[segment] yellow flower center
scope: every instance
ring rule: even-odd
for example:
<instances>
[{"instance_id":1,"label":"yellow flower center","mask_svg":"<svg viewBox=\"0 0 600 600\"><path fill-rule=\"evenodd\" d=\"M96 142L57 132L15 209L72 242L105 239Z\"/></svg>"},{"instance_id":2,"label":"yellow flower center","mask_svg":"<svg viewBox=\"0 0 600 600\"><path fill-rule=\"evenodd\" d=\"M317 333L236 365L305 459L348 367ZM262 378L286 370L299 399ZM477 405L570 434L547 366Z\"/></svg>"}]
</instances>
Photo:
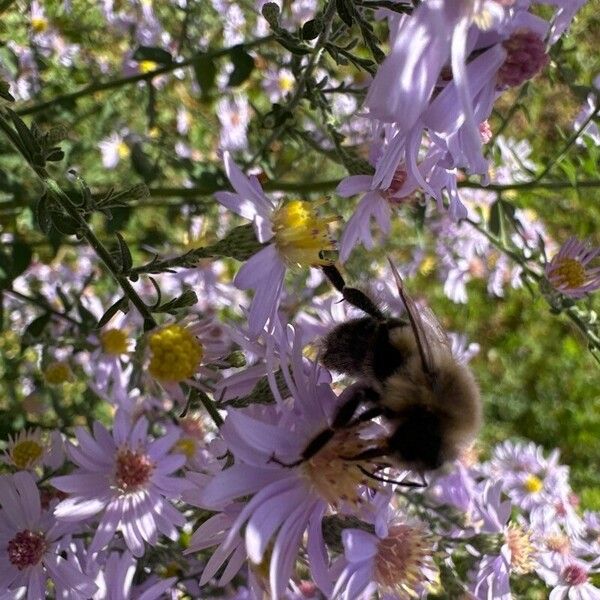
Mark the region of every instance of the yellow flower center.
<instances>
[{"instance_id":1,"label":"yellow flower center","mask_svg":"<svg viewBox=\"0 0 600 600\"><path fill-rule=\"evenodd\" d=\"M283 258L290 264L305 266L330 264L331 260L323 258L323 252L336 250L335 242L330 238L328 223L336 221L337 217L322 218L318 216L313 203L297 200L293 200L285 203L273 213L272 223L276 246Z\"/></svg>"},{"instance_id":2,"label":"yellow flower center","mask_svg":"<svg viewBox=\"0 0 600 600\"><path fill-rule=\"evenodd\" d=\"M195 456L197 449L197 443L195 439L191 438L182 438L175 444L175 452L179 452L185 455L188 460L193 458Z\"/></svg>"},{"instance_id":3,"label":"yellow flower center","mask_svg":"<svg viewBox=\"0 0 600 600\"><path fill-rule=\"evenodd\" d=\"M52 385L58 385L70 381L72 377L72 372L68 363L57 361L49 364L44 371L44 375L46 382Z\"/></svg>"},{"instance_id":4,"label":"yellow flower center","mask_svg":"<svg viewBox=\"0 0 600 600\"><path fill-rule=\"evenodd\" d=\"M158 380L168 382L178 382L189 378L195 374L203 356L203 345L187 330L176 323L163 328L151 334L149 344L152 355L149 367L150 374Z\"/></svg>"},{"instance_id":5,"label":"yellow flower center","mask_svg":"<svg viewBox=\"0 0 600 600\"><path fill-rule=\"evenodd\" d=\"M535 564L533 557L535 549L531 541L530 533L524 530L519 526L514 524L510 524L505 534L506 541L511 553L511 566L517 574L525 574L534 570Z\"/></svg>"},{"instance_id":6,"label":"yellow flower center","mask_svg":"<svg viewBox=\"0 0 600 600\"><path fill-rule=\"evenodd\" d=\"M130 155L130 149L128 145L123 141L122 141L118 143L117 152L120 159L127 159Z\"/></svg>"},{"instance_id":7,"label":"yellow flower center","mask_svg":"<svg viewBox=\"0 0 600 600\"><path fill-rule=\"evenodd\" d=\"M552 278L556 283L558 285L566 286L570 288L576 288L585 284L586 280L586 272L584 267L578 260L571 258L563 258L558 261L552 272Z\"/></svg>"},{"instance_id":8,"label":"yellow flower center","mask_svg":"<svg viewBox=\"0 0 600 600\"><path fill-rule=\"evenodd\" d=\"M27 439L15 444L10 453L10 458L15 466L20 469L26 469L36 464L43 454L44 448L36 441Z\"/></svg>"},{"instance_id":9,"label":"yellow flower center","mask_svg":"<svg viewBox=\"0 0 600 600\"><path fill-rule=\"evenodd\" d=\"M404 523L394 525L389 528L387 537L379 541L375 561L374 579L384 590L402 597L417 597L416 588L429 582L424 581L423 567L430 566L433 549L432 540L422 526L412 526Z\"/></svg>"},{"instance_id":10,"label":"yellow flower center","mask_svg":"<svg viewBox=\"0 0 600 600\"><path fill-rule=\"evenodd\" d=\"M282 92L288 92L292 90L294 86L294 78L290 76L286 75L281 75L279 78L279 86Z\"/></svg>"},{"instance_id":11,"label":"yellow flower center","mask_svg":"<svg viewBox=\"0 0 600 600\"><path fill-rule=\"evenodd\" d=\"M535 475L531 474L525 479L524 486L525 490L530 493L536 493L542 490L543 486L542 480Z\"/></svg>"},{"instance_id":12,"label":"yellow flower center","mask_svg":"<svg viewBox=\"0 0 600 600\"><path fill-rule=\"evenodd\" d=\"M117 328L107 329L100 334L100 339L103 351L107 354L117 356L126 353L128 350L128 338L125 331Z\"/></svg>"},{"instance_id":13,"label":"yellow flower center","mask_svg":"<svg viewBox=\"0 0 600 600\"><path fill-rule=\"evenodd\" d=\"M361 467L371 473L375 467L367 461L346 460L350 457L356 456L368 448L372 446L372 441L360 439L357 428L338 431L330 441L316 454L301 466L303 474L318 494L332 506L337 507L340 502L345 502L355 505L360 505L364 501L360 494L360 487L366 485L379 490L378 482L370 479L361 471Z\"/></svg>"},{"instance_id":14,"label":"yellow flower center","mask_svg":"<svg viewBox=\"0 0 600 600\"><path fill-rule=\"evenodd\" d=\"M158 66L156 62L149 60L143 60L139 62L139 71L144 74L148 73L157 69Z\"/></svg>"},{"instance_id":15,"label":"yellow flower center","mask_svg":"<svg viewBox=\"0 0 600 600\"><path fill-rule=\"evenodd\" d=\"M46 31L48 27L48 22L46 18L42 17L31 17L31 26L34 32L39 33Z\"/></svg>"}]
</instances>

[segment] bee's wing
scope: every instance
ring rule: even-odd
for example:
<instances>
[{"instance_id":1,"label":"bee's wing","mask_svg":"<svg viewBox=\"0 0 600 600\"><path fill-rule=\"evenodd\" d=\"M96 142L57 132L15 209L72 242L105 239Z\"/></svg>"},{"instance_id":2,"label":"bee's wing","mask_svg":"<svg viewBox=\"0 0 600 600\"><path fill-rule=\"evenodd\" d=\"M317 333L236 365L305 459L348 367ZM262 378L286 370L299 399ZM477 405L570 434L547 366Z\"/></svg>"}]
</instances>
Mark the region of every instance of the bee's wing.
<instances>
[{"instance_id":1,"label":"bee's wing","mask_svg":"<svg viewBox=\"0 0 600 600\"><path fill-rule=\"evenodd\" d=\"M402 279L396 267L388 257L389 262L397 285L400 296L405 305L410 323L415 337L424 370L429 375L433 376L436 371L434 347L441 345L449 348L450 347L448 338L443 328L431 310L427 307L419 308L414 301L405 291Z\"/></svg>"}]
</instances>

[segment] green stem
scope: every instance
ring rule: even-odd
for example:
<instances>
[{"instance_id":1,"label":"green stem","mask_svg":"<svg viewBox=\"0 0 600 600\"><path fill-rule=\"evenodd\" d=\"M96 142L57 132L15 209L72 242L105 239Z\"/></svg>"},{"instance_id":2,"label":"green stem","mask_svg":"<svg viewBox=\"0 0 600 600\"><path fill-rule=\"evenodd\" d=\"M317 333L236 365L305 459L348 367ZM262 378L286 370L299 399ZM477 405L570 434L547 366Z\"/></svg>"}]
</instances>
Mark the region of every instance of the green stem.
<instances>
[{"instance_id":1,"label":"green stem","mask_svg":"<svg viewBox=\"0 0 600 600\"><path fill-rule=\"evenodd\" d=\"M196 53L191 58L165 65L147 73L141 73L109 81L91 84L77 91L59 95L52 99L20 109L16 112L21 116L45 111L54 105L77 100L82 97L99 92L113 89L143 81L149 81L156 77L178 69L190 66L200 57L211 59L217 59L239 50L240 48L249 49L271 41L274 37L270 35L246 43L213 51Z\"/></svg>"},{"instance_id":2,"label":"green stem","mask_svg":"<svg viewBox=\"0 0 600 600\"><path fill-rule=\"evenodd\" d=\"M323 14L323 28L316 42L308 62L299 79L295 90L285 108L291 113L303 98L308 80L317 66L322 55L330 34L332 22L336 12L336 4L334 0L330 0ZM283 123L276 127L267 139L255 153L250 160L248 164L253 165L268 147L273 142L280 137L286 126L285 120Z\"/></svg>"},{"instance_id":3,"label":"green stem","mask_svg":"<svg viewBox=\"0 0 600 600\"><path fill-rule=\"evenodd\" d=\"M40 299L24 294L14 289L10 288L3 290L4 292L31 304L32 304L57 317L67 321L78 327L82 327L81 323L72 317L55 309L45 302Z\"/></svg>"},{"instance_id":4,"label":"green stem","mask_svg":"<svg viewBox=\"0 0 600 600\"><path fill-rule=\"evenodd\" d=\"M567 141L560 153L553 158L539 174L535 177L534 182L541 181L546 174L558 163L562 160L569 150L575 143L585 129L598 114L600 114L600 106L593 111L577 130L573 134Z\"/></svg>"},{"instance_id":5,"label":"green stem","mask_svg":"<svg viewBox=\"0 0 600 600\"><path fill-rule=\"evenodd\" d=\"M46 189L69 216L77 222L78 228L82 235L105 265L122 288L124 292L143 317L145 329L151 329L157 325L149 308L136 292L127 278L122 274L119 266L106 248L95 235L72 201L55 180L51 178L45 169L33 163L28 151L23 147L19 138L15 147L34 171ZM6 132L9 138L13 143L13 138L16 134L0 113L0 129ZM8 133L7 128L12 131L12 135Z\"/></svg>"}]
</instances>

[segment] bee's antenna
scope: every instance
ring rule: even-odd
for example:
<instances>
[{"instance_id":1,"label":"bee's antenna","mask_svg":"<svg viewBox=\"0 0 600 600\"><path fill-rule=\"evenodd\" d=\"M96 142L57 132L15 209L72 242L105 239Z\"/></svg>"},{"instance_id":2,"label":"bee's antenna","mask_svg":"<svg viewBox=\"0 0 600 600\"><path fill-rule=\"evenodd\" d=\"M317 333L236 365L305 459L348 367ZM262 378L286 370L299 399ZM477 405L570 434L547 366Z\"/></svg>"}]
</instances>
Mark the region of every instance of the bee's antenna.
<instances>
[{"instance_id":1,"label":"bee's antenna","mask_svg":"<svg viewBox=\"0 0 600 600\"><path fill-rule=\"evenodd\" d=\"M430 377L434 375L434 370L432 366L431 354L427 340L420 323L420 319L415 305L411 298L406 294L401 276L389 256L387 258L396 282L399 294L406 308L407 313L411 326L424 370Z\"/></svg>"},{"instance_id":2,"label":"bee's antenna","mask_svg":"<svg viewBox=\"0 0 600 600\"><path fill-rule=\"evenodd\" d=\"M407 481L400 480L400 481L387 478L375 474L370 472L360 465L357 465L358 469L366 476L371 479L375 480L379 482L387 483L413 488L417 488L426 487L427 483L425 482L421 483L417 482Z\"/></svg>"}]
</instances>

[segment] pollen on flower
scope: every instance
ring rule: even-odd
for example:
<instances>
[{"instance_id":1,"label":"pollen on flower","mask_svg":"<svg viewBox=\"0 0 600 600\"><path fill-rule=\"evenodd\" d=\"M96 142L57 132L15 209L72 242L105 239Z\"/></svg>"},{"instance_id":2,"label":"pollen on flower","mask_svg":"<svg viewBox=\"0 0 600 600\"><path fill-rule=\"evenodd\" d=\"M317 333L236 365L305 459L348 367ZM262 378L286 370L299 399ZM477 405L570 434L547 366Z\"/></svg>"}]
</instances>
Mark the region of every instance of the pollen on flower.
<instances>
[{"instance_id":1,"label":"pollen on flower","mask_svg":"<svg viewBox=\"0 0 600 600\"><path fill-rule=\"evenodd\" d=\"M550 278L552 282L555 286L566 286L570 288L576 288L586 284L586 271L584 267L577 259L566 257L557 261L553 268Z\"/></svg>"},{"instance_id":2,"label":"pollen on flower","mask_svg":"<svg viewBox=\"0 0 600 600\"><path fill-rule=\"evenodd\" d=\"M180 325L174 324L163 328L151 334L149 342L151 353L151 359L149 367L150 374L160 381L171 382L182 381L189 378L195 374L203 356L203 346L192 333Z\"/></svg>"},{"instance_id":3,"label":"pollen on flower","mask_svg":"<svg viewBox=\"0 0 600 600\"><path fill-rule=\"evenodd\" d=\"M180 452L185 455L187 459L192 459L195 455L197 450L198 444L196 439L189 437L178 439L178 441L174 447L174 452Z\"/></svg>"},{"instance_id":4,"label":"pollen on flower","mask_svg":"<svg viewBox=\"0 0 600 600\"><path fill-rule=\"evenodd\" d=\"M128 158L129 157L131 152L129 147L126 142L122 141L120 141L117 147L117 151L119 158L123 160Z\"/></svg>"},{"instance_id":5,"label":"pollen on flower","mask_svg":"<svg viewBox=\"0 0 600 600\"><path fill-rule=\"evenodd\" d=\"M547 549L564 555L568 555L571 550L571 543L567 535L561 534L553 534L545 537L544 543Z\"/></svg>"},{"instance_id":6,"label":"pollen on flower","mask_svg":"<svg viewBox=\"0 0 600 600\"><path fill-rule=\"evenodd\" d=\"M542 490L543 486L543 481L535 475L531 474L524 480L524 487L527 492L532 493L536 493Z\"/></svg>"},{"instance_id":7,"label":"pollen on flower","mask_svg":"<svg viewBox=\"0 0 600 600\"><path fill-rule=\"evenodd\" d=\"M331 505L335 507L344 502L355 505L361 504L363 500L360 494L360 485L367 485L379 489L377 482L367 478L360 468L373 471L373 465L366 461L348 461L348 457L356 456L373 445L369 441L360 439L357 428L337 431L334 436L320 451L307 461L303 463L301 468L304 476L308 479L318 494Z\"/></svg>"},{"instance_id":8,"label":"pollen on flower","mask_svg":"<svg viewBox=\"0 0 600 600\"><path fill-rule=\"evenodd\" d=\"M118 356L127 352L128 350L128 337L125 330L116 328L112 328L104 331L100 334L100 341L104 352L109 355Z\"/></svg>"},{"instance_id":9,"label":"pollen on flower","mask_svg":"<svg viewBox=\"0 0 600 600\"><path fill-rule=\"evenodd\" d=\"M13 464L19 469L27 469L36 465L42 456L45 448L37 441L33 439L25 439L15 444L9 451L9 455Z\"/></svg>"},{"instance_id":10,"label":"pollen on flower","mask_svg":"<svg viewBox=\"0 0 600 600\"><path fill-rule=\"evenodd\" d=\"M21 571L28 567L37 565L40 561L46 549L46 543L43 534L30 531L31 530L24 530L18 532L13 538L8 541L7 550L9 560L11 564Z\"/></svg>"},{"instance_id":11,"label":"pollen on flower","mask_svg":"<svg viewBox=\"0 0 600 600\"><path fill-rule=\"evenodd\" d=\"M156 62L149 60L143 60L139 62L139 71L144 74L148 73L157 69L158 65Z\"/></svg>"},{"instance_id":12,"label":"pollen on flower","mask_svg":"<svg viewBox=\"0 0 600 600\"><path fill-rule=\"evenodd\" d=\"M54 385L58 385L70 381L72 377L72 372L68 363L60 361L56 361L47 365L46 369L44 371L44 377L47 383Z\"/></svg>"},{"instance_id":13,"label":"pollen on flower","mask_svg":"<svg viewBox=\"0 0 600 600\"><path fill-rule=\"evenodd\" d=\"M535 567L535 563L534 559L535 549L531 541L530 533L524 530L519 526L515 524L510 524L505 534L505 539L511 553L511 568L518 574L525 574L533 571Z\"/></svg>"},{"instance_id":14,"label":"pollen on flower","mask_svg":"<svg viewBox=\"0 0 600 600\"><path fill-rule=\"evenodd\" d=\"M531 79L547 65L549 61L544 42L537 33L530 30L522 29L515 32L502 44L507 53L504 64L500 68L497 75L498 88L502 88L519 86L527 80Z\"/></svg>"},{"instance_id":15,"label":"pollen on flower","mask_svg":"<svg viewBox=\"0 0 600 600\"><path fill-rule=\"evenodd\" d=\"M424 567L429 567L433 550L432 538L428 536L423 526L401 523L390 526L387 537L380 540L377 547L377 553L374 560L374 580L385 590L403 597L408 596L417 596L416 588L421 584L428 583L423 573Z\"/></svg>"},{"instance_id":16,"label":"pollen on flower","mask_svg":"<svg viewBox=\"0 0 600 600\"><path fill-rule=\"evenodd\" d=\"M148 481L154 469L154 464L146 454L134 451L128 448L122 448L117 454L116 459L115 482L119 489L128 492L134 491L144 486Z\"/></svg>"},{"instance_id":17,"label":"pollen on flower","mask_svg":"<svg viewBox=\"0 0 600 600\"><path fill-rule=\"evenodd\" d=\"M272 223L276 246L280 254L288 263L304 266L331 264L330 260L322 258L322 253L335 251L336 247L334 241L330 236L328 225L339 218L331 217L322 218L318 214L313 203L297 200L293 200L285 203L274 212Z\"/></svg>"},{"instance_id":18,"label":"pollen on flower","mask_svg":"<svg viewBox=\"0 0 600 600\"><path fill-rule=\"evenodd\" d=\"M37 16L39 17L31 17L31 26L34 32L38 33L42 33L48 29L48 21L46 18Z\"/></svg>"}]
</instances>

